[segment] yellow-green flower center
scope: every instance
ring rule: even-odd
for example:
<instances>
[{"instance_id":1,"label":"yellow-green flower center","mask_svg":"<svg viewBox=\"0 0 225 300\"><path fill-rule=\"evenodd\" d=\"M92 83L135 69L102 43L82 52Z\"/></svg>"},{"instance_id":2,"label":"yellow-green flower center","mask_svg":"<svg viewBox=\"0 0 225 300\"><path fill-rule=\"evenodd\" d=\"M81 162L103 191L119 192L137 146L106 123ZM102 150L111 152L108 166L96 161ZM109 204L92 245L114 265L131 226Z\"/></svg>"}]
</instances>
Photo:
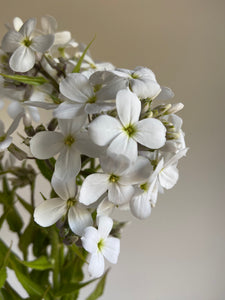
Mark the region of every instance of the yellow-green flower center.
<instances>
[{"instance_id":1,"label":"yellow-green flower center","mask_svg":"<svg viewBox=\"0 0 225 300\"><path fill-rule=\"evenodd\" d=\"M64 141L64 144L68 146L71 146L75 141L74 137L70 135L66 137Z\"/></svg>"},{"instance_id":2,"label":"yellow-green flower center","mask_svg":"<svg viewBox=\"0 0 225 300\"><path fill-rule=\"evenodd\" d=\"M32 39L31 41L27 36L22 42L22 43L25 47L29 47L32 43Z\"/></svg>"},{"instance_id":3,"label":"yellow-green flower center","mask_svg":"<svg viewBox=\"0 0 225 300\"><path fill-rule=\"evenodd\" d=\"M131 76L133 79L138 79L139 77L136 73L132 73Z\"/></svg>"},{"instance_id":4,"label":"yellow-green flower center","mask_svg":"<svg viewBox=\"0 0 225 300\"><path fill-rule=\"evenodd\" d=\"M131 124L126 127L123 127L123 129L129 137L132 137L136 132L136 128L132 125Z\"/></svg>"},{"instance_id":5,"label":"yellow-green flower center","mask_svg":"<svg viewBox=\"0 0 225 300\"><path fill-rule=\"evenodd\" d=\"M100 239L97 245L98 248L100 252L101 252L104 246L104 240L102 239Z\"/></svg>"},{"instance_id":6,"label":"yellow-green flower center","mask_svg":"<svg viewBox=\"0 0 225 300\"><path fill-rule=\"evenodd\" d=\"M3 142L5 140L6 136L4 135L2 136L0 136L0 142Z\"/></svg>"},{"instance_id":7,"label":"yellow-green flower center","mask_svg":"<svg viewBox=\"0 0 225 300\"><path fill-rule=\"evenodd\" d=\"M147 182L141 185L140 184L140 188L146 192L148 191L148 183Z\"/></svg>"},{"instance_id":8,"label":"yellow-green flower center","mask_svg":"<svg viewBox=\"0 0 225 300\"><path fill-rule=\"evenodd\" d=\"M119 176L112 174L111 174L109 178L109 181L113 183L114 183L118 182L119 178Z\"/></svg>"},{"instance_id":9,"label":"yellow-green flower center","mask_svg":"<svg viewBox=\"0 0 225 300\"><path fill-rule=\"evenodd\" d=\"M97 99L96 100L96 96L91 96L93 97L89 98L87 102L90 103L95 103Z\"/></svg>"},{"instance_id":10,"label":"yellow-green flower center","mask_svg":"<svg viewBox=\"0 0 225 300\"><path fill-rule=\"evenodd\" d=\"M71 198L67 200L67 209L71 208L73 205L74 207L74 205L76 201L75 199Z\"/></svg>"}]
</instances>

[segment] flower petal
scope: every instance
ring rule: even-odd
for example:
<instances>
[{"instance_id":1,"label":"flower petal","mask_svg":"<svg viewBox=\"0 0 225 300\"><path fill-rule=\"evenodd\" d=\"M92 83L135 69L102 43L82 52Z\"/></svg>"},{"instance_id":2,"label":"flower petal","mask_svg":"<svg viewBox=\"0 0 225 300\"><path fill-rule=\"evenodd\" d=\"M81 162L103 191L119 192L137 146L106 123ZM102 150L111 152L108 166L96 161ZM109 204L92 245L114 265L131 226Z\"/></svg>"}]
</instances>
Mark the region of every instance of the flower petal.
<instances>
[{"instance_id":1,"label":"flower petal","mask_svg":"<svg viewBox=\"0 0 225 300\"><path fill-rule=\"evenodd\" d=\"M162 187L164 187L166 189L170 189L175 185L178 180L179 176L178 169L177 170L176 166L171 165L163 169L162 170L159 174L159 181Z\"/></svg>"},{"instance_id":2,"label":"flower petal","mask_svg":"<svg viewBox=\"0 0 225 300\"><path fill-rule=\"evenodd\" d=\"M31 18L29 19L25 22L24 23L20 29L19 32L20 33L24 36L22 37L29 37L35 28L36 24L36 20L35 18Z\"/></svg>"},{"instance_id":3,"label":"flower petal","mask_svg":"<svg viewBox=\"0 0 225 300\"><path fill-rule=\"evenodd\" d=\"M100 239L100 237L99 233L97 229L91 226L87 227L86 227L84 231L84 234L81 239L82 240L82 244L85 250L89 252L89 253L93 253L97 251L97 245Z\"/></svg>"},{"instance_id":4,"label":"flower petal","mask_svg":"<svg viewBox=\"0 0 225 300\"><path fill-rule=\"evenodd\" d=\"M89 272L92 277L97 278L102 276L104 272L105 262L104 264L104 259L103 255L99 252L95 252L97 253L93 253L91 256L88 269Z\"/></svg>"},{"instance_id":5,"label":"flower petal","mask_svg":"<svg viewBox=\"0 0 225 300\"><path fill-rule=\"evenodd\" d=\"M102 250L102 253L107 260L112 263L115 264L117 263L119 254L120 252L120 240L118 238L112 237L108 237L104 242L104 246Z\"/></svg>"},{"instance_id":6,"label":"flower petal","mask_svg":"<svg viewBox=\"0 0 225 300\"><path fill-rule=\"evenodd\" d=\"M140 195L132 198L130 202L130 207L132 214L136 217L140 219L144 219L148 217L150 215L151 211L151 205L149 200L147 196L148 194L145 192Z\"/></svg>"},{"instance_id":7,"label":"flower petal","mask_svg":"<svg viewBox=\"0 0 225 300\"><path fill-rule=\"evenodd\" d=\"M37 52L39 52L43 53L47 51L53 44L54 40L54 36L53 34L49 34L47 35L43 35L37 36L32 39L32 43L30 47L32 49Z\"/></svg>"},{"instance_id":8,"label":"flower petal","mask_svg":"<svg viewBox=\"0 0 225 300\"><path fill-rule=\"evenodd\" d=\"M54 117L61 119L72 119L81 115L84 115L85 117L86 113L84 111L84 109L85 105L80 103L75 103L63 102L53 111Z\"/></svg>"},{"instance_id":9,"label":"flower petal","mask_svg":"<svg viewBox=\"0 0 225 300\"><path fill-rule=\"evenodd\" d=\"M121 129L121 123L116 119L110 116L106 115L102 115L97 118L93 121L91 123L88 128L88 131L89 135L94 143L100 146L104 146L111 142L113 138L114 138L120 133Z\"/></svg>"},{"instance_id":10,"label":"flower petal","mask_svg":"<svg viewBox=\"0 0 225 300\"><path fill-rule=\"evenodd\" d=\"M81 74L77 74L73 73L74 74L69 74L66 78L61 81L60 86L60 91L64 96L73 101L80 103L86 103L89 99L93 97L94 95L93 87L90 84L88 80L85 76Z\"/></svg>"},{"instance_id":11,"label":"flower petal","mask_svg":"<svg viewBox=\"0 0 225 300\"><path fill-rule=\"evenodd\" d=\"M2 46L1 44L2 49L6 52L14 52L21 44L22 39L23 41L23 35L20 33L14 30L9 30L5 35L2 40Z\"/></svg>"},{"instance_id":12,"label":"flower petal","mask_svg":"<svg viewBox=\"0 0 225 300\"><path fill-rule=\"evenodd\" d=\"M68 218L68 222L71 229L74 233L80 236L82 236L84 233L84 229L93 224L93 222L91 214L84 206L78 203L77 203L69 209Z\"/></svg>"},{"instance_id":13,"label":"flower petal","mask_svg":"<svg viewBox=\"0 0 225 300\"><path fill-rule=\"evenodd\" d=\"M136 127L137 131L134 137L137 142L143 145L152 149L157 149L163 146L164 145L166 140L165 136L166 132L166 129L162 123L162 122L157 119L152 118L148 118L140 121L136 123Z\"/></svg>"},{"instance_id":14,"label":"flower petal","mask_svg":"<svg viewBox=\"0 0 225 300\"><path fill-rule=\"evenodd\" d=\"M35 208L34 214L34 218L35 222L44 227L50 226L57 222L66 212L67 210L66 201L63 200L59 198L53 198L43 202Z\"/></svg>"},{"instance_id":15,"label":"flower petal","mask_svg":"<svg viewBox=\"0 0 225 300\"><path fill-rule=\"evenodd\" d=\"M98 223L98 231L100 235L101 239L106 239L110 233L112 229L113 225L113 221L110 217L106 216L101 216L100 218L99 216Z\"/></svg>"},{"instance_id":16,"label":"flower petal","mask_svg":"<svg viewBox=\"0 0 225 300\"><path fill-rule=\"evenodd\" d=\"M63 136L61 133L55 132L49 132L45 131L47 132L40 132L35 135L31 140L30 143L30 147L32 154L36 157L40 159L45 159L53 157L56 154L62 149L64 145L63 140Z\"/></svg>"},{"instance_id":17,"label":"flower petal","mask_svg":"<svg viewBox=\"0 0 225 300\"><path fill-rule=\"evenodd\" d=\"M98 200L98 198L106 192L108 187L109 181L108 182L109 175L103 174L91 174L85 179L81 187L79 201L84 204L87 205L93 203Z\"/></svg>"},{"instance_id":18,"label":"flower petal","mask_svg":"<svg viewBox=\"0 0 225 300\"><path fill-rule=\"evenodd\" d=\"M55 38L54 45L64 45L68 43L71 39L71 33L68 31L64 31L60 32L56 32L55 34Z\"/></svg>"},{"instance_id":19,"label":"flower petal","mask_svg":"<svg viewBox=\"0 0 225 300\"><path fill-rule=\"evenodd\" d=\"M10 67L13 71L20 72L26 72L33 68L33 67L35 63L35 55L33 51L29 48L22 45L16 49L10 58L9 63Z\"/></svg>"},{"instance_id":20,"label":"flower petal","mask_svg":"<svg viewBox=\"0 0 225 300\"><path fill-rule=\"evenodd\" d=\"M67 181L63 181L53 175L51 182L52 187L60 198L66 201L71 198L74 198L76 191L75 177L73 178L71 178Z\"/></svg>"},{"instance_id":21,"label":"flower petal","mask_svg":"<svg viewBox=\"0 0 225 300\"><path fill-rule=\"evenodd\" d=\"M116 205L121 205L126 203L129 202L133 195L135 190L134 191L134 187L130 185L123 185L116 183L111 183L108 189L108 197L109 201L110 201Z\"/></svg>"},{"instance_id":22,"label":"flower petal","mask_svg":"<svg viewBox=\"0 0 225 300\"><path fill-rule=\"evenodd\" d=\"M132 124L136 123L139 119L141 108L141 103L137 96L128 89L123 89L125 90L121 90L117 93L116 100L116 105L118 113L118 115L122 123L125 127Z\"/></svg>"}]
</instances>

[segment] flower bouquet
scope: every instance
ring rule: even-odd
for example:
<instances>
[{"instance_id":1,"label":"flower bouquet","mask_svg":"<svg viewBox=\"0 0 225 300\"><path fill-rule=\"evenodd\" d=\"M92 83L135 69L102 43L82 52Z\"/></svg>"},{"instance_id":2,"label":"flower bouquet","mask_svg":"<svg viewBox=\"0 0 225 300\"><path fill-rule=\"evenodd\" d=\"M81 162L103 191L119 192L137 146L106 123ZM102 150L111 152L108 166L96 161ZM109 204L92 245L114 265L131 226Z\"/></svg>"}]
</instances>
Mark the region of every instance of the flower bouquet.
<instances>
[{"instance_id":1,"label":"flower bouquet","mask_svg":"<svg viewBox=\"0 0 225 300\"><path fill-rule=\"evenodd\" d=\"M117 68L110 63L95 62L90 56L89 49L94 39L86 46L76 42L68 31L57 31L57 22L52 16L41 17L40 29L36 29L36 19L32 18L24 22L17 16L9 26L1 44L0 85L0 106L8 105L8 113L12 120L10 126L5 128L1 112L0 129L0 170L1 182L0 201L2 210L0 225L8 224L9 230L17 235L20 253L12 251L11 245L0 239L0 295L2 299L23 299L7 278L7 270L11 268L28 295L26 299L56 299L71 300L78 299L80 289L96 281L96 285L87 300L97 299L102 295L108 270L105 265L105 260L113 264L117 263L120 250L121 230L127 222L116 221L116 210L126 210L139 219L148 218L156 204L159 193L174 186L179 178L177 166L179 159L186 155L187 150L182 129L182 119L175 114L183 108L182 103L174 104L167 103L174 95L170 88L161 86L157 81L154 73L147 67L137 67L133 70ZM48 112L49 119L43 121L39 113L44 110ZM29 216L27 223L24 219L24 214L18 207L18 203ZM47 181L48 188L39 182L41 178Z\"/></svg>"}]
</instances>

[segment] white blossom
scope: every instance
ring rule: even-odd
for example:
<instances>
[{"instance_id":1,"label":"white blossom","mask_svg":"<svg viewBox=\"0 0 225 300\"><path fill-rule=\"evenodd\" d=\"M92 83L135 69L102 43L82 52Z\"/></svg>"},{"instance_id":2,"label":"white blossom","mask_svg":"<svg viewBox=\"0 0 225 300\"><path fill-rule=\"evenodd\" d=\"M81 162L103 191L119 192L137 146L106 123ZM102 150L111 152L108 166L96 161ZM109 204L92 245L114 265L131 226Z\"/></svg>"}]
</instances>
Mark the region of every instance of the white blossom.
<instances>
[{"instance_id":1,"label":"white blossom","mask_svg":"<svg viewBox=\"0 0 225 300\"><path fill-rule=\"evenodd\" d=\"M139 120L141 109L141 103L135 94L126 89L117 92L116 103L119 120L107 115L102 115L95 119L89 126L88 132L93 142L100 146L107 146L107 152L109 155L120 154L126 156L133 162L137 159L138 149L137 150L138 143L152 149L157 149L161 147L166 143L165 134L166 130L161 121L151 118Z\"/></svg>"},{"instance_id":2,"label":"white blossom","mask_svg":"<svg viewBox=\"0 0 225 300\"><path fill-rule=\"evenodd\" d=\"M88 269L89 272L92 277L97 278L103 275L105 267L104 257L111 263L115 264L117 263L120 250L120 239L110 236L109 235L111 231L113 224L112 219L106 216L99 217L98 229L91 226L86 228L84 231L84 234L81 239L83 246L86 251L90 253L90 259Z\"/></svg>"},{"instance_id":3,"label":"white blossom","mask_svg":"<svg viewBox=\"0 0 225 300\"><path fill-rule=\"evenodd\" d=\"M54 40L54 36L50 34L51 35L46 35L32 36L36 25L36 19L28 19L22 26L18 31L12 29L7 32L3 38L2 43L2 49L6 52L12 53L11 58L10 56L9 64L12 70L18 72L26 72L33 68L35 61L35 53L38 52L45 53L52 45Z\"/></svg>"}]
</instances>

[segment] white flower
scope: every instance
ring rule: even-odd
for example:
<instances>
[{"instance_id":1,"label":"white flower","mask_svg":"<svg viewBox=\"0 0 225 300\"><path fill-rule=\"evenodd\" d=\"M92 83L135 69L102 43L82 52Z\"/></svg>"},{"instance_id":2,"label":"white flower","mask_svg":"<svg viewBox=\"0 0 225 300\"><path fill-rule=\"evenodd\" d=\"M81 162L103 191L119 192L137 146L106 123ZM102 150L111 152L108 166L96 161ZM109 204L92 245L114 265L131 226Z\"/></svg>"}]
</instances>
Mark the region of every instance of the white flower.
<instances>
[{"instance_id":1,"label":"white flower","mask_svg":"<svg viewBox=\"0 0 225 300\"><path fill-rule=\"evenodd\" d=\"M105 266L104 259L105 258L110 262L114 264L117 263L120 250L120 240L117 238L109 236L111 230L113 225L112 219L106 216L99 217L98 231L95 227L87 227L84 231L84 236L81 238L84 249L90 253L91 255L88 270L91 276L96 278L103 275Z\"/></svg>"},{"instance_id":2,"label":"white flower","mask_svg":"<svg viewBox=\"0 0 225 300\"><path fill-rule=\"evenodd\" d=\"M22 117L23 117L23 113L19 113L12 123L6 132L5 134L4 128L4 124L0 119L0 152L5 150L9 147L12 142L13 139L12 139L11 135L17 128Z\"/></svg>"},{"instance_id":3,"label":"white flower","mask_svg":"<svg viewBox=\"0 0 225 300\"><path fill-rule=\"evenodd\" d=\"M167 189L171 189L176 183L179 177L178 169L177 168L177 164L179 159L186 155L188 148L185 148L169 158L161 158L156 168L152 174L146 182L140 186L143 192L140 192L131 199L130 204L131 211L136 218L145 219L150 215L151 211L151 205L154 207L157 201L158 192L162 193L164 188Z\"/></svg>"},{"instance_id":4,"label":"white flower","mask_svg":"<svg viewBox=\"0 0 225 300\"><path fill-rule=\"evenodd\" d=\"M139 118L141 110L141 103L135 94L126 89L117 92L116 104L119 120L107 115L102 115L100 116L90 123L88 131L93 142L100 146L108 146L107 151L108 155L120 154L126 156L133 162L136 160L138 151L137 146L138 143L152 149L157 149L163 146L166 140L165 137L166 130L161 121L153 118L144 119L139 121Z\"/></svg>"},{"instance_id":5,"label":"white flower","mask_svg":"<svg viewBox=\"0 0 225 300\"><path fill-rule=\"evenodd\" d=\"M157 82L154 73L150 69L143 67L138 66L134 70L122 69L117 69L110 72L106 71L98 72L92 75L93 82L104 85L105 89L110 89L112 94L116 95L119 90L129 87L131 91L135 93L140 99L149 98L154 99L160 93L161 89L160 85Z\"/></svg>"},{"instance_id":6,"label":"white flower","mask_svg":"<svg viewBox=\"0 0 225 300\"><path fill-rule=\"evenodd\" d=\"M60 104L57 109L55 109L54 113L55 117L63 119L71 119L77 116L81 115L85 115L89 114L98 113L112 109L112 104L97 98L97 95L94 90L94 88L89 82L87 78L83 75L78 73L70 74L60 82L60 91L64 96L68 98L68 100Z\"/></svg>"},{"instance_id":7,"label":"white flower","mask_svg":"<svg viewBox=\"0 0 225 300\"><path fill-rule=\"evenodd\" d=\"M64 181L68 180L70 178L75 176L79 173L81 166L81 159L80 157L81 153L93 157L97 157L99 148L91 142L86 131L81 129L85 121L82 117L78 117L73 120L59 120L59 127L61 132L44 131L38 133L31 139L30 144L32 154L39 159L46 159L50 158L54 156L58 153L60 153L56 161L55 168L55 176Z\"/></svg>"},{"instance_id":8,"label":"white flower","mask_svg":"<svg viewBox=\"0 0 225 300\"><path fill-rule=\"evenodd\" d=\"M125 157L121 156L120 158L115 159L108 157L100 158L100 163L104 173L90 174L84 181L81 188L80 193L80 202L88 205L96 201L108 190L108 197L109 201L116 205L121 205L130 201L135 191L134 185L145 181L149 177L150 173L150 164L147 158L142 157L138 157L134 164L130 165L129 160Z\"/></svg>"},{"instance_id":9,"label":"white flower","mask_svg":"<svg viewBox=\"0 0 225 300\"><path fill-rule=\"evenodd\" d=\"M18 72L26 72L30 70L34 66L35 62L35 53L38 52L45 53L52 45L54 40L54 36L50 34L51 35L46 35L34 36L32 35L36 25L36 19L28 19L22 26L18 31L12 29L7 32L3 38L2 43L2 49L6 52L13 53L10 58L9 63L12 70Z\"/></svg>"},{"instance_id":10,"label":"white flower","mask_svg":"<svg viewBox=\"0 0 225 300\"><path fill-rule=\"evenodd\" d=\"M84 205L80 204L75 197L76 191L75 178L71 178L68 182L64 182L53 176L52 181L52 186L59 197L53 198L46 200L36 207L34 213L34 220L40 225L44 227L51 226L67 213L68 213L68 223L72 231L76 234L80 236L82 235L85 228L92 225L93 221L90 212L86 209Z\"/></svg>"}]
</instances>

